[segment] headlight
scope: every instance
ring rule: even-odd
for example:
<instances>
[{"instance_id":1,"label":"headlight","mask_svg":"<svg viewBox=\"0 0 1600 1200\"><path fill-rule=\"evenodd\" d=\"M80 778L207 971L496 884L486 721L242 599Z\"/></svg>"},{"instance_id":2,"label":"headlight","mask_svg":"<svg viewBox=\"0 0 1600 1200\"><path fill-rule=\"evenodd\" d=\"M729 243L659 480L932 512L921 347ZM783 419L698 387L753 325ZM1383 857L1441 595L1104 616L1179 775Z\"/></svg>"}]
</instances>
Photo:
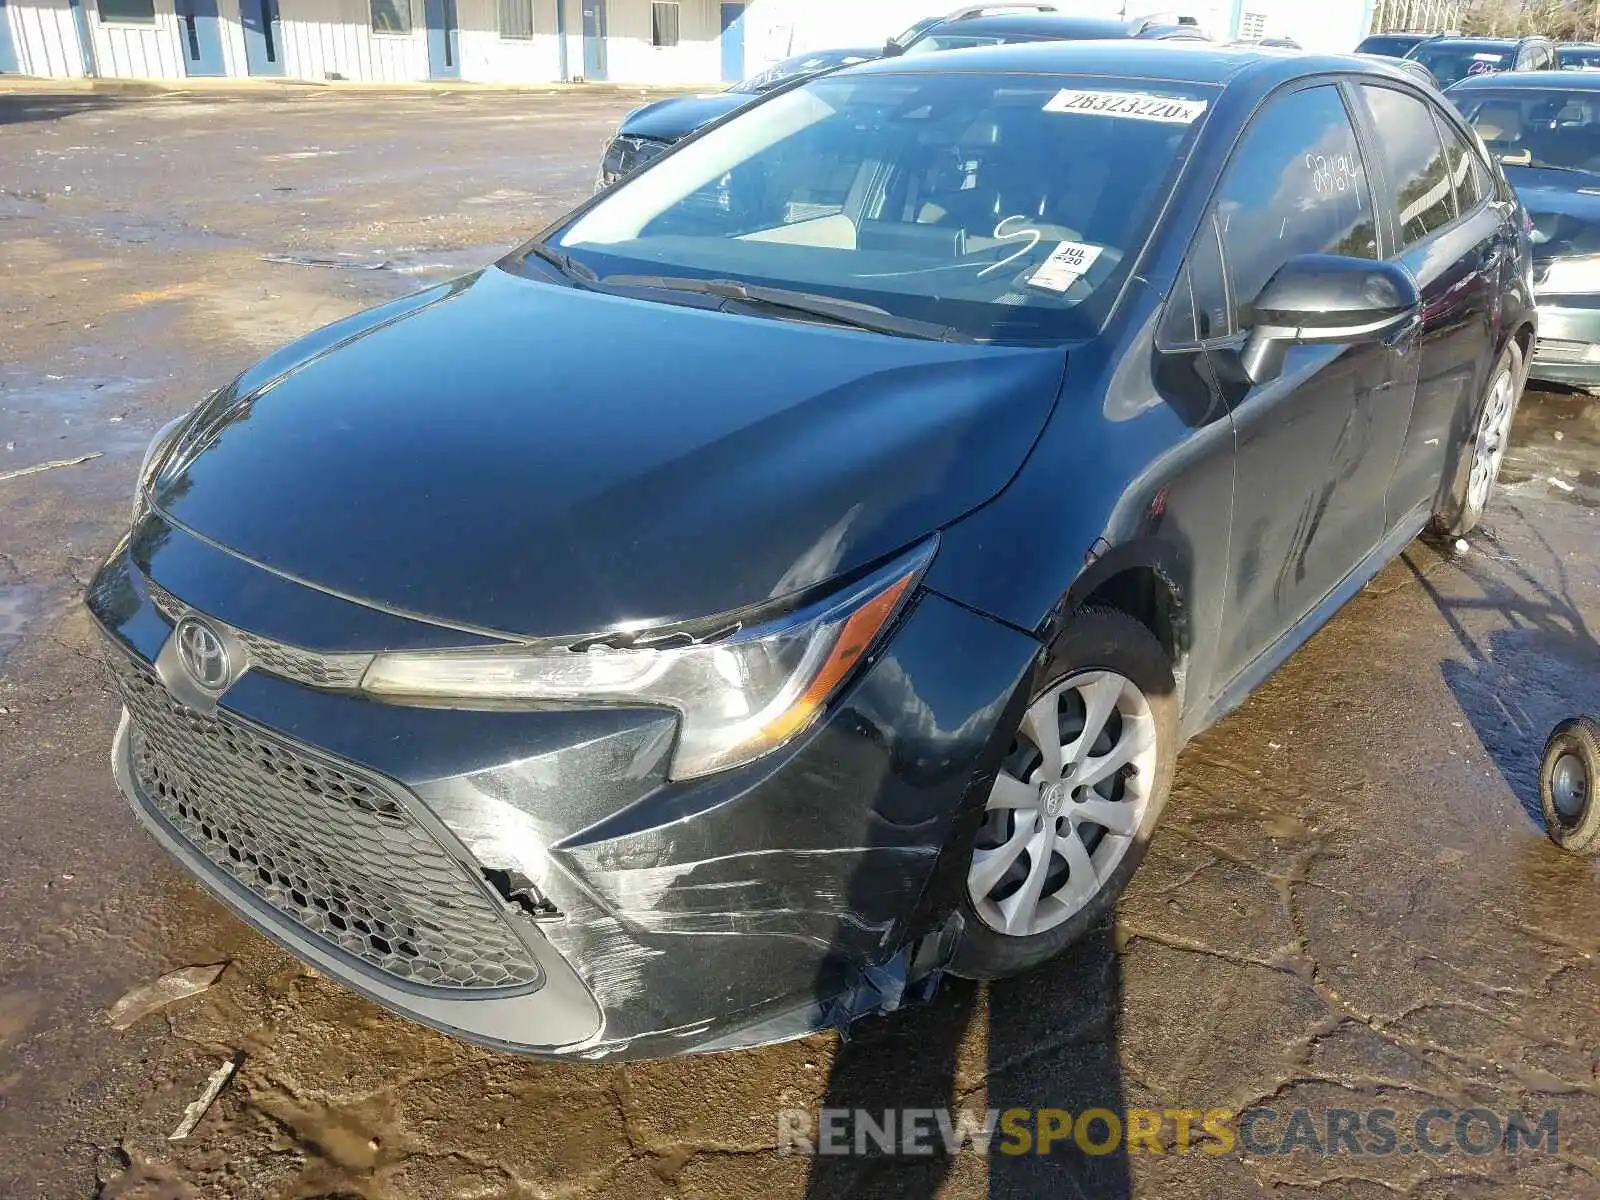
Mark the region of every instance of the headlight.
<instances>
[{"instance_id":1,"label":"headlight","mask_svg":"<svg viewBox=\"0 0 1600 1200\"><path fill-rule=\"evenodd\" d=\"M150 490L155 478L164 464L167 454L180 428L190 414L186 413L169 422L158 431L147 448L138 473L132 512L132 524L137 525L148 511Z\"/></svg>"},{"instance_id":2,"label":"headlight","mask_svg":"<svg viewBox=\"0 0 1600 1200\"><path fill-rule=\"evenodd\" d=\"M633 172L671 148L671 144L651 138L618 133L607 146L602 162L600 177L602 184L607 184Z\"/></svg>"},{"instance_id":3,"label":"headlight","mask_svg":"<svg viewBox=\"0 0 1600 1200\"><path fill-rule=\"evenodd\" d=\"M670 773L674 779L697 777L743 764L777 748L809 728L908 600L935 547L931 542L826 600L777 620L745 628L712 643L664 648L510 649L377 655L363 678L362 689L383 699L431 702L586 702L668 707L680 713L680 729Z\"/></svg>"},{"instance_id":4,"label":"headlight","mask_svg":"<svg viewBox=\"0 0 1600 1200\"><path fill-rule=\"evenodd\" d=\"M1557 259L1551 262L1542 275L1535 269L1535 289L1538 294L1583 294L1600 293L1600 254L1580 257Z\"/></svg>"}]
</instances>

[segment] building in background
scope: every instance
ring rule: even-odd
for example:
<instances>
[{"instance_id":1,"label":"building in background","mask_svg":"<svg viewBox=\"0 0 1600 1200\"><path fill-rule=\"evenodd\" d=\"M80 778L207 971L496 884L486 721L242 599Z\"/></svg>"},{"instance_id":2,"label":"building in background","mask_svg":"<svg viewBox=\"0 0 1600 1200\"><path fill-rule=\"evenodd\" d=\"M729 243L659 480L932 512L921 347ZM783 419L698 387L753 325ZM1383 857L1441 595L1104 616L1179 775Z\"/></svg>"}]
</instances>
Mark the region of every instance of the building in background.
<instances>
[{"instance_id":1,"label":"building in background","mask_svg":"<svg viewBox=\"0 0 1600 1200\"><path fill-rule=\"evenodd\" d=\"M738 79L792 54L831 46L879 44L923 17L945 13L952 0L0 0L0 71L43 76L167 80L191 77L278 77L317 81L408 82L439 79L510 83L580 80L643 84L707 84ZM1308 49L1349 50L1368 30L1373 0L1201 0L1179 8L1216 38L1290 36ZM1155 5L1107 0L1057 0L1064 11L1133 17L1147 15Z\"/></svg>"}]
</instances>

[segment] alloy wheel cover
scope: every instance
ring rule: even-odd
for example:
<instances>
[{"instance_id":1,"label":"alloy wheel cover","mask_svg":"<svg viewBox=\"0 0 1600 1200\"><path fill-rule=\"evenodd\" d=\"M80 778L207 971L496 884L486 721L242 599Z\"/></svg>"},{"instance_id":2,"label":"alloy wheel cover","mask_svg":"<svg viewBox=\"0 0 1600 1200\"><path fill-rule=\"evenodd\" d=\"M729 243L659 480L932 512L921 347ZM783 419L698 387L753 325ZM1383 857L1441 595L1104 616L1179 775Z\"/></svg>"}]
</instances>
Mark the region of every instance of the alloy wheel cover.
<instances>
[{"instance_id":1,"label":"alloy wheel cover","mask_svg":"<svg viewBox=\"0 0 1600 1200\"><path fill-rule=\"evenodd\" d=\"M1067 677L1034 700L991 791L968 878L969 897L985 925L1008 936L1027 937L1048 931L1082 911L1101 891L1136 840L1155 789L1159 751L1155 719L1148 700L1133 682L1112 670L1083 670Z\"/></svg>"}]
</instances>

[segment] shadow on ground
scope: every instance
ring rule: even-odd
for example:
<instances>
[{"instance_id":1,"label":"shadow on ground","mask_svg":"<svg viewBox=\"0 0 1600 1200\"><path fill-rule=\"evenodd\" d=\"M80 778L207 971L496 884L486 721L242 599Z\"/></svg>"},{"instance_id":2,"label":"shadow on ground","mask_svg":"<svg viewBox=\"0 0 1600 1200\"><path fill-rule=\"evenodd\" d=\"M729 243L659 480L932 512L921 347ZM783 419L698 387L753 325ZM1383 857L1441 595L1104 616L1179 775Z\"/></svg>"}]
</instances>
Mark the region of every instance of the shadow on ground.
<instances>
[{"instance_id":1,"label":"shadow on ground","mask_svg":"<svg viewBox=\"0 0 1600 1200\"><path fill-rule=\"evenodd\" d=\"M149 99L149 94L141 91L122 92L4 93L0 90L0 126L54 120L89 111L96 111L119 107L131 102L139 102ZM0 89L4 88L4 77L0 77Z\"/></svg>"},{"instance_id":2,"label":"shadow on ground","mask_svg":"<svg viewBox=\"0 0 1600 1200\"><path fill-rule=\"evenodd\" d=\"M1557 722L1576 714L1600 712L1600 645L1584 620L1560 557L1531 523L1522 531L1554 561L1548 585L1521 563L1520 556L1502 550L1492 531L1473 535L1478 548L1460 557L1433 543L1419 543L1406 552L1405 561L1455 637L1466 658L1446 658L1439 669L1483 747L1531 822L1542 830L1538 775L1545 740ZM1448 556L1471 584L1467 595L1448 596L1429 579L1429 568ZM1475 614L1493 615L1496 627L1480 637L1470 631Z\"/></svg>"},{"instance_id":3,"label":"shadow on ground","mask_svg":"<svg viewBox=\"0 0 1600 1200\"><path fill-rule=\"evenodd\" d=\"M836 1054L822 1104L825 1109L863 1110L875 1120L911 1109L967 1111L980 1120L985 1111L1029 1110L1022 1127L1034 1132L1036 1110L1061 1109L1069 1122L1088 1109L1104 1108L1121 1116L1127 1108L1118 1050L1118 1025L1122 993L1113 922L1108 919L1061 957L1024 976L985 987L950 979L936 1001L925 1008L861 1022ZM987 1173L988 1196L1044 1196L1126 1200L1133 1194L1128 1159L1122 1143L1109 1153L1091 1155L1080 1149L1069 1132L1046 1153L1006 1153L1001 1147L1018 1143L998 1128L986 1160L967 1148L958 1160L947 1155L936 1131L933 1154L884 1153L866 1140L867 1153L815 1157L807 1183L808 1200L852 1195L919 1198L933 1195L957 1170L970 1185L973 1166ZM974 1026L975 1042L988 1048L963 1072L959 1050ZM1107 1138L1106 1126L1095 1124L1088 1131L1096 1142Z\"/></svg>"}]
</instances>

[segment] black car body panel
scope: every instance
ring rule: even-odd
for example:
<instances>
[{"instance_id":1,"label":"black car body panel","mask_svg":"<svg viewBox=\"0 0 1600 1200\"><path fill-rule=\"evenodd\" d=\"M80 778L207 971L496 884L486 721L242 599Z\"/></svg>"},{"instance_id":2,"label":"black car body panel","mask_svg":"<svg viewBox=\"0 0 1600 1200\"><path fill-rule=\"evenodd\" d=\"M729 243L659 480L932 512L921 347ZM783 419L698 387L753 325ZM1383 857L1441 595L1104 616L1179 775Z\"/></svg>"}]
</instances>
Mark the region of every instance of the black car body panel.
<instances>
[{"instance_id":1,"label":"black car body panel","mask_svg":"<svg viewBox=\"0 0 1600 1200\"><path fill-rule=\"evenodd\" d=\"M627 114L618 128L618 133L668 142L675 142L703 125L729 114L759 99L759 95L725 91L667 98L652 103Z\"/></svg>"},{"instance_id":2,"label":"black car body panel","mask_svg":"<svg viewBox=\"0 0 1600 1200\"><path fill-rule=\"evenodd\" d=\"M146 826L208 887L255 927L362 993L434 1027L498 1048L562 1058L625 1058L727 1048L794 1036L902 1002L901 984L943 963L989 787L1064 622L1085 604L1112 605L1150 622L1173 658L1186 735L1234 705L1422 528L1477 421L1477 389L1509 341L1530 342L1535 325L1521 212L1501 189L1402 253L1396 204L1359 85L1402 90L1459 128L1430 92L1369 61L1111 42L954 52L851 68L865 75L966 72L1169 81L1216 88L1093 336L1045 347L928 340L725 311L709 296L651 300L576 282L532 257L518 275L498 267L340 323L277 353L216 395L157 451L135 529L110 554L88 593L129 707L113 753L119 783ZM907 599L803 734L739 766L687 779L671 774L680 717L670 706L610 703L412 703L364 691L362 666L376 653L495 649L664 624L720 645L696 620L793 607L915 547L922 556ZM1257 121L1303 89L1332 87L1369 162L1378 256L1402 267L1423 301L1387 339L1290 347L1281 373L1258 384L1240 370L1250 330L1169 319L1195 298L1214 201ZM307 805L359 804L361 828L400 829L539 971L478 996L398 980L289 912L303 881L263 861L261 887L239 862L185 832L151 775L151 756L229 762L236 781L262 769L240 746L308 781ZM243 648L243 668L192 712L169 685L183 627ZM162 720L203 732L208 750L146 742ZM399 905L421 902L413 878L398 872ZM563 222L543 242L557 259Z\"/></svg>"},{"instance_id":3,"label":"black car body panel","mask_svg":"<svg viewBox=\"0 0 1600 1200\"><path fill-rule=\"evenodd\" d=\"M226 390L201 411L192 437L154 493L155 505L170 520L269 568L354 598L451 624L527 637L575 637L632 623L669 624L770 603L875 562L994 497L1020 466L1054 406L1065 358L1061 350L928 343L655 303L535 282L492 267L396 320L384 322L253 391ZM597 376L592 345L627 346ZM695 363L692 373L663 372L673 359ZM292 487L281 471L286 460L298 463ZM466 579L499 580L493 587L462 587ZM706 572L713 557L737 569Z\"/></svg>"}]
</instances>

